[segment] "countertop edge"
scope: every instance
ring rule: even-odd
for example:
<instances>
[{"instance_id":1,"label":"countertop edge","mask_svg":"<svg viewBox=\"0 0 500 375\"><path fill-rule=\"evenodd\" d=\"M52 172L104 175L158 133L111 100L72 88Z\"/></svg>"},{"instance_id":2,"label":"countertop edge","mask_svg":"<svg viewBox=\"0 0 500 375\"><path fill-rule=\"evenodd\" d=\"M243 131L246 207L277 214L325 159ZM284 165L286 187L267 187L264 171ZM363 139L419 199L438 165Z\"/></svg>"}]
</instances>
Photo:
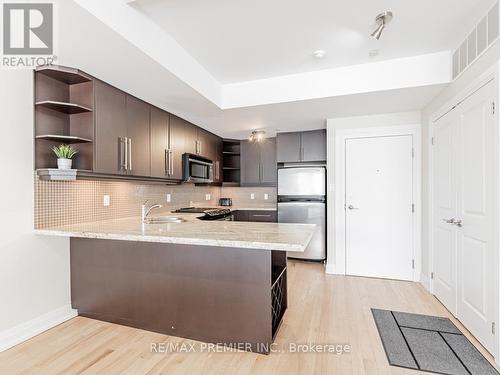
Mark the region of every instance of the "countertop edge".
<instances>
[{"instance_id":1,"label":"countertop edge","mask_svg":"<svg viewBox=\"0 0 500 375\"><path fill-rule=\"evenodd\" d=\"M311 232L306 242L306 245L278 243L267 243L240 241L201 239L185 238L143 235L130 235L107 233L83 232L76 232L51 229L35 229L34 233L38 235L64 237L117 240L126 241L147 242L171 244L194 245L203 246L226 247L240 248L258 250L304 252L315 232Z\"/></svg>"}]
</instances>

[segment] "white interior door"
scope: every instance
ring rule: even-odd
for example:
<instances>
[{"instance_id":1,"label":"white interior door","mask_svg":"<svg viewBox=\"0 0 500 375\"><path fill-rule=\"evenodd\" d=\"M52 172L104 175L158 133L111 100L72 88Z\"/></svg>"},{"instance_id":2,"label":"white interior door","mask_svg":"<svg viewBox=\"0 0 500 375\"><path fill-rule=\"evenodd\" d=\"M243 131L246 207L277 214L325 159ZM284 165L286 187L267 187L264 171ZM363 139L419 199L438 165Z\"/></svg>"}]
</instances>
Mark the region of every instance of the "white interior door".
<instances>
[{"instance_id":1,"label":"white interior door","mask_svg":"<svg viewBox=\"0 0 500 375\"><path fill-rule=\"evenodd\" d=\"M457 276L456 272L457 262L456 246L457 240L456 227L450 223L457 218L457 190L455 157L458 140L457 123L458 119L457 112L452 111L435 123L434 132L434 215L433 219L434 231L434 293L455 316L457 308Z\"/></svg>"},{"instance_id":2,"label":"white interior door","mask_svg":"<svg viewBox=\"0 0 500 375\"><path fill-rule=\"evenodd\" d=\"M498 270L495 244L498 230L494 227L495 215L498 211L498 202L495 195L497 159L498 135L495 128L496 122L492 105L495 99L494 91L495 85L491 82L464 101L452 111L436 123L434 131L435 140L434 165L434 293L443 303L488 350L493 353L495 348L495 336L491 326L496 320L498 301L497 294Z\"/></svg>"},{"instance_id":3,"label":"white interior door","mask_svg":"<svg viewBox=\"0 0 500 375\"><path fill-rule=\"evenodd\" d=\"M389 136L347 139L345 147L346 219L346 273L352 275L409 280L413 278L412 260L413 256L413 215L412 211L413 197L413 136L408 135Z\"/></svg>"},{"instance_id":4,"label":"white interior door","mask_svg":"<svg viewBox=\"0 0 500 375\"><path fill-rule=\"evenodd\" d=\"M495 320L496 300L496 275L493 218L495 204L494 199L494 166L495 118L492 109L494 83L490 84L468 99L461 105L459 123L459 139L458 198L458 212L457 219L462 222L457 225L458 278L458 317L485 347L493 352L495 346L492 324Z\"/></svg>"}]
</instances>

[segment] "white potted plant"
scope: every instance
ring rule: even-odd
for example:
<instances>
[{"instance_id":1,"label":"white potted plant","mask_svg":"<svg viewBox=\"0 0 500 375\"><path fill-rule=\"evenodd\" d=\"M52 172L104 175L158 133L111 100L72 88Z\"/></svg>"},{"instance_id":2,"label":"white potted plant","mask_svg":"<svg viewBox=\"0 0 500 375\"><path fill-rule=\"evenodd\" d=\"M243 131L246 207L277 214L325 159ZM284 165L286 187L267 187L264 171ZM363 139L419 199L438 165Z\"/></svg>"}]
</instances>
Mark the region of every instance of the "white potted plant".
<instances>
[{"instance_id":1,"label":"white potted plant","mask_svg":"<svg viewBox=\"0 0 500 375\"><path fill-rule=\"evenodd\" d=\"M52 150L57 157L57 164L59 169L67 170L72 168L72 159L78 152L69 145L61 144L61 145L52 147Z\"/></svg>"}]
</instances>

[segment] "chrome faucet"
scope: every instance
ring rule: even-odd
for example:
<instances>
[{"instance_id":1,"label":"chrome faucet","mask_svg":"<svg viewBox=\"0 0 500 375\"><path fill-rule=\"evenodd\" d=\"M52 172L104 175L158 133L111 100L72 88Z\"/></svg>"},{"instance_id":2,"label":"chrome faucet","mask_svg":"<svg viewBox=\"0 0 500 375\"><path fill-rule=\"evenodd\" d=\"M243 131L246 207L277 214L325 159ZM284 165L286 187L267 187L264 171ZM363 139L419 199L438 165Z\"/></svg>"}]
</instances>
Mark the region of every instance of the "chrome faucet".
<instances>
[{"instance_id":1,"label":"chrome faucet","mask_svg":"<svg viewBox=\"0 0 500 375\"><path fill-rule=\"evenodd\" d=\"M145 222L147 219L150 213L153 209L162 208L162 205L160 204L155 204L151 206L148 209L147 202L148 204L147 200L141 207L141 216L142 222Z\"/></svg>"}]
</instances>

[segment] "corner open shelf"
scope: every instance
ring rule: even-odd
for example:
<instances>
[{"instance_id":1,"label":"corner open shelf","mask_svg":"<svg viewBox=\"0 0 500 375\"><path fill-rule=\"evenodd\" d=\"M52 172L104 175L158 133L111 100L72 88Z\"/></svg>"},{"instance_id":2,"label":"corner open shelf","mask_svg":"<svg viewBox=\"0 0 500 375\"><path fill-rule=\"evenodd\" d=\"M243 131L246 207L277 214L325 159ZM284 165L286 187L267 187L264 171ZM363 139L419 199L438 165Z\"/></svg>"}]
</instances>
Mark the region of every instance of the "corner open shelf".
<instances>
[{"instance_id":1,"label":"corner open shelf","mask_svg":"<svg viewBox=\"0 0 500 375\"><path fill-rule=\"evenodd\" d=\"M68 114L75 114L87 112L92 112L93 110L84 106L77 104L64 102L60 102L49 100L38 102L34 105L43 107L60 112Z\"/></svg>"},{"instance_id":2,"label":"corner open shelf","mask_svg":"<svg viewBox=\"0 0 500 375\"><path fill-rule=\"evenodd\" d=\"M62 144L71 144L74 149L78 151L73 163L75 169L93 171L94 115L93 111L94 105L94 80L85 73L76 69L59 66L43 66L36 69L34 73L35 89L35 100L34 104L35 114L35 170L57 168L57 160L52 151L53 147Z\"/></svg>"},{"instance_id":3,"label":"corner open shelf","mask_svg":"<svg viewBox=\"0 0 500 375\"><path fill-rule=\"evenodd\" d=\"M90 139L75 136L53 135L39 135L34 138L39 139L50 140L67 144L84 143L92 142L92 140Z\"/></svg>"},{"instance_id":4,"label":"corner open shelf","mask_svg":"<svg viewBox=\"0 0 500 375\"><path fill-rule=\"evenodd\" d=\"M240 140L235 140L225 139L223 142L223 185L228 186L239 186L240 182Z\"/></svg>"}]
</instances>

